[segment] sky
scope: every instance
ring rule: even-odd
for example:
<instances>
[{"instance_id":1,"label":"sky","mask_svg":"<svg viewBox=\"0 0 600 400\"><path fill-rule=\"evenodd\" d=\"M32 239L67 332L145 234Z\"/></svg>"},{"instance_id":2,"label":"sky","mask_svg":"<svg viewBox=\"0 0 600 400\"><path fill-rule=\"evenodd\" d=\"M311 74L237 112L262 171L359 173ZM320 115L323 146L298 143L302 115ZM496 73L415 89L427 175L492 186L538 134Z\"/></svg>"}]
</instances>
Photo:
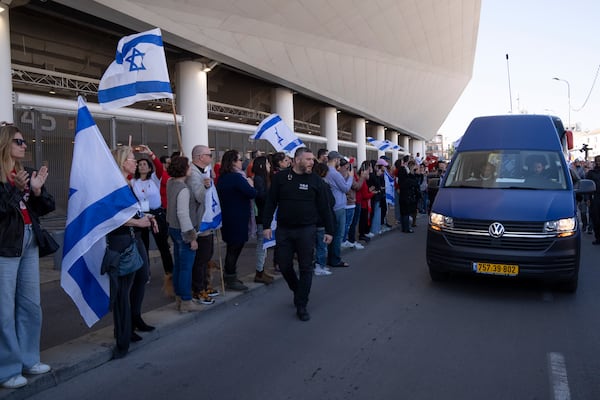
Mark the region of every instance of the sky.
<instances>
[{"instance_id":1,"label":"sky","mask_svg":"<svg viewBox=\"0 0 600 400\"><path fill-rule=\"evenodd\" d=\"M512 113L551 114L559 116L566 127L569 119L569 86L571 105L570 119L572 127L577 123L583 131L600 129L600 75L595 84L588 101L584 106L600 65L600 0L482 0L477 44L472 78L438 132L451 141L462 135L473 118L478 116L510 113L512 100ZM553 80L554 76L567 81L569 85L563 81ZM506 53L510 57L507 64Z\"/></svg>"}]
</instances>

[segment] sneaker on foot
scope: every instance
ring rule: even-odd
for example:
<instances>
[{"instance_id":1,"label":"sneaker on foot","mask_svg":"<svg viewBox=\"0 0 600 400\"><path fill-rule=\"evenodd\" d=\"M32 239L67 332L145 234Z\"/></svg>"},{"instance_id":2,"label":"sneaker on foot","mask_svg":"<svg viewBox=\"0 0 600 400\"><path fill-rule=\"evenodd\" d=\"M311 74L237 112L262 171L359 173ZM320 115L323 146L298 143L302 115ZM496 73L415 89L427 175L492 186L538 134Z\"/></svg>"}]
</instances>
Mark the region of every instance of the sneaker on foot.
<instances>
[{"instance_id":1,"label":"sneaker on foot","mask_svg":"<svg viewBox=\"0 0 600 400\"><path fill-rule=\"evenodd\" d=\"M34 375L38 375L46 373L50 371L52 369L49 365L39 362L29 368L24 368L23 371L25 374Z\"/></svg>"},{"instance_id":2,"label":"sneaker on foot","mask_svg":"<svg viewBox=\"0 0 600 400\"><path fill-rule=\"evenodd\" d=\"M327 276L332 274L332 272L326 270L322 267L318 265L316 266L315 267L314 272L315 276Z\"/></svg>"},{"instance_id":3,"label":"sneaker on foot","mask_svg":"<svg viewBox=\"0 0 600 400\"><path fill-rule=\"evenodd\" d=\"M211 297L215 297L219 295L220 293L219 291L212 288L208 288L207 290L206 288L206 293Z\"/></svg>"},{"instance_id":4,"label":"sneaker on foot","mask_svg":"<svg viewBox=\"0 0 600 400\"><path fill-rule=\"evenodd\" d=\"M361 243L357 242L354 242L354 248L358 250L364 249L364 247Z\"/></svg>"},{"instance_id":5,"label":"sneaker on foot","mask_svg":"<svg viewBox=\"0 0 600 400\"><path fill-rule=\"evenodd\" d=\"M371 238L372 238L377 235L373 234L375 233L370 232L364 235L368 237Z\"/></svg>"},{"instance_id":6,"label":"sneaker on foot","mask_svg":"<svg viewBox=\"0 0 600 400\"><path fill-rule=\"evenodd\" d=\"M0 387L7 389L14 389L22 387L26 385L27 385L28 381L24 376L21 375L17 375L0 384Z\"/></svg>"},{"instance_id":7,"label":"sneaker on foot","mask_svg":"<svg viewBox=\"0 0 600 400\"><path fill-rule=\"evenodd\" d=\"M342 242L341 245L342 248L350 248L354 247L352 243L346 240L347 241Z\"/></svg>"},{"instance_id":8,"label":"sneaker on foot","mask_svg":"<svg viewBox=\"0 0 600 400\"><path fill-rule=\"evenodd\" d=\"M192 300L198 304L211 305L215 303L214 299L210 297L206 291L203 291L197 294L194 294Z\"/></svg>"}]
</instances>

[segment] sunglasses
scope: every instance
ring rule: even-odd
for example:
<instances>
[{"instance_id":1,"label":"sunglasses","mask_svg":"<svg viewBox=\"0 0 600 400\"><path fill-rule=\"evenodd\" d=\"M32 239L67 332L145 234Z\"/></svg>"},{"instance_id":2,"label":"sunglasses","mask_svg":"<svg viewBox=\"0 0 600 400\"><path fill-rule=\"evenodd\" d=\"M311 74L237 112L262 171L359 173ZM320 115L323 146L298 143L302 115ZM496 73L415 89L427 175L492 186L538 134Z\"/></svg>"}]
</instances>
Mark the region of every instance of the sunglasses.
<instances>
[{"instance_id":1,"label":"sunglasses","mask_svg":"<svg viewBox=\"0 0 600 400\"><path fill-rule=\"evenodd\" d=\"M25 139L15 138L16 139L12 139L13 143L17 144L19 146L26 145L27 143Z\"/></svg>"}]
</instances>

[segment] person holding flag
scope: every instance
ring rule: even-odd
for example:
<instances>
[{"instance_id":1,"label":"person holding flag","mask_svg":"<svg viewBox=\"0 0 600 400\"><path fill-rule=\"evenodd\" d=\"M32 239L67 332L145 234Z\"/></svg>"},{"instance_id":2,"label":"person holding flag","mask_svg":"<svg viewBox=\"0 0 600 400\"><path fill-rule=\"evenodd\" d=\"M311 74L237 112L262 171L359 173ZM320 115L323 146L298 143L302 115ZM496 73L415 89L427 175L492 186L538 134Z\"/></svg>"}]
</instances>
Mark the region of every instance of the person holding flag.
<instances>
[{"instance_id":1,"label":"person holding flag","mask_svg":"<svg viewBox=\"0 0 600 400\"><path fill-rule=\"evenodd\" d=\"M115 257L112 268L104 263L104 256L108 253L106 239L108 235L108 250L119 252L132 243L130 228L142 228L154 226L151 215L145 216L140 213L140 205L125 177L134 173L136 166L131 147L124 146L115 151L115 157L111 154L81 95L78 100L78 113L70 181L67 221L64 238L61 277L61 286L74 302L87 325L91 326L109 312L112 306L117 344L113 354L117 358L122 357L127 353L131 339L142 339L133 333L132 322L132 306L134 315L141 315L141 305L148 273L146 260L137 272L118 277L119 258ZM135 242L141 257L145 257L145 248L138 235L134 233ZM134 284L136 289L130 298L130 291ZM109 274L101 272L104 268Z\"/></svg>"},{"instance_id":2,"label":"person holding flag","mask_svg":"<svg viewBox=\"0 0 600 400\"><path fill-rule=\"evenodd\" d=\"M214 253L214 231L220 226L217 220L216 223L206 223L204 228L201 223L196 241L199 247L196 252L192 270L192 292L193 300L199 303L207 305L213 304L215 300L211 298L216 296L220 293L210 286L209 271L208 264ZM190 174L185 181L191 191L196 204L198 216L202 217L206 215L207 207L210 210L213 205L212 197L207 198L207 194L210 190L214 190L214 172L211 168L213 154L210 148L205 145L195 145L192 150L192 162L190 166ZM216 200L218 203L218 196Z\"/></svg>"},{"instance_id":3,"label":"person holding flag","mask_svg":"<svg viewBox=\"0 0 600 400\"><path fill-rule=\"evenodd\" d=\"M42 374L50 371L50 366L40 362L40 340L42 320L42 311L40 305L40 289L38 235L40 224L39 217L49 213L55 209L54 199L46 190L44 185L48 176L48 169L44 165L37 171L23 167L21 162L25 157L27 145L20 130L14 125L4 123L0 129L0 322L0 387L13 389L25 386L28 382L23 373L31 375Z\"/></svg>"},{"instance_id":4,"label":"person holding flag","mask_svg":"<svg viewBox=\"0 0 600 400\"><path fill-rule=\"evenodd\" d=\"M113 318L115 327L116 347L113 353L115 359L124 357L127 353L131 341L138 341L143 339L133 331L137 328L142 331L151 331L155 328L148 325L141 319L141 309L149 274L149 264L145 246L142 240L142 228L151 228L155 232L159 230L155 218L152 214L144 214L140 209L134 216L119 227L108 233L107 238L107 248L121 254L134 240L143 262L142 267L131 273L117 276L109 272L111 283L111 301L113 301ZM131 146L122 146L112 151L113 156L125 179L135 172L137 164Z\"/></svg>"}]
</instances>

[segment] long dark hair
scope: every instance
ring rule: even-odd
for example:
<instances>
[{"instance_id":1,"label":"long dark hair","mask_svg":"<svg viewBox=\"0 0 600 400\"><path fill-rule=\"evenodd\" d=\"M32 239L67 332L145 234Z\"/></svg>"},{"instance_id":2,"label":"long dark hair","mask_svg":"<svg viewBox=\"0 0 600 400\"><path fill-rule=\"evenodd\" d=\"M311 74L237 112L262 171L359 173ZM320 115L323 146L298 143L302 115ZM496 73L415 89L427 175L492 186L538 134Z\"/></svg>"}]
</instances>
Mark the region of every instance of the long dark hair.
<instances>
[{"instance_id":1,"label":"long dark hair","mask_svg":"<svg viewBox=\"0 0 600 400\"><path fill-rule=\"evenodd\" d=\"M149 171L147 174L146 179L150 179L151 176L154 171L154 164L149 160L145 157L143 157L138 160L135 173L134 174L134 179L140 179L141 175L139 171L139 163L143 161L146 162L149 167Z\"/></svg>"},{"instance_id":2,"label":"long dark hair","mask_svg":"<svg viewBox=\"0 0 600 400\"><path fill-rule=\"evenodd\" d=\"M227 150L223 155L221 162L221 166L219 174L222 175L234 172L238 172L235 167L235 163L238 159L240 157L240 153L236 150Z\"/></svg>"},{"instance_id":3,"label":"long dark hair","mask_svg":"<svg viewBox=\"0 0 600 400\"><path fill-rule=\"evenodd\" d=\"M252 173L256 176L262 177L264 180L267 188L270 187L270 175L267 171L267 161L268 163L267 157L263 156L259 156L253 160L252 169Z\"/></svg>"}]
</instances>

